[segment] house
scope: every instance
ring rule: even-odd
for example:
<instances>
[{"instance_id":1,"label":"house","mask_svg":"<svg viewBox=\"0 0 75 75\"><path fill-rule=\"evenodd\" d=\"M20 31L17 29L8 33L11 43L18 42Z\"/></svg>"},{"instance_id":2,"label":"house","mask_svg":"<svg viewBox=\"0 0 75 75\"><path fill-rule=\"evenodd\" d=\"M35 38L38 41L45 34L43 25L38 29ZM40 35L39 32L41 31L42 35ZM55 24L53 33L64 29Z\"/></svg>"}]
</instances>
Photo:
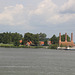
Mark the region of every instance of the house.
<instances>
[{"instance_id":1,"label":"house","mask_svg":"<svg viewBox=\"0 0 75 75\"><path fill-rule=\"evenodd\" d=\"M22 43L22 40L18 41L21 43Z\"/></svg>"},{"instance_id":2,"label":"house","mask_svg":"<svg viewBox=\"0 0 75 75\"><path fill-rule=\"evenodd\" d=\"M39 43L42 47L44 45L44 41L39 41Z\"/></svg>"},{"instance_id":3,"label":"house","mask_svg":"<svg viewBox=\"0 0 75 75\"><path fill-rule=\"evenodd\" d=\"M28 46L29 46L33 43L30 41L25 44Z\"/></svg>"},{"instance_id":4,"label":"house","mask_svg":"<svg viewBox=\"0 0 75 75\"><path fill-rule=\"evenodd\" d=\"M51 41L46 42L49 44L47 45L51 45Z\"/></svg>"}]
</instances>

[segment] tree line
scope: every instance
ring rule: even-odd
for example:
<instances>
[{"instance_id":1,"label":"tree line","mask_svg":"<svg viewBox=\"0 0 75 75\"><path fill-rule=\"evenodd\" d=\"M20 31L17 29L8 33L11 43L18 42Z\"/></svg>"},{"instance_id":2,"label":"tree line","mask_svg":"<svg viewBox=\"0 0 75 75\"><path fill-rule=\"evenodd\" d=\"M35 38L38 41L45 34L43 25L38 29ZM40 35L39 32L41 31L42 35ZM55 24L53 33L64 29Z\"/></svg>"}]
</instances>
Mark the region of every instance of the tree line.
<instances>
[{"instance_id":1,"label":"tree line","mask_svg":"<svg viewBox=\"0 0 75 75\"><path fill-rule=\"evenodd\" d=\"M0 43L7 44L14 44L15 46L16 43L19 44L19 40L22 39L23 36L21 36L23 35L16 32L14 33L8 32L10 33L6 32L2 32L4 33L0 33Z\"/></svg>"},{"instance_id":2,"label":"tree line","mask_svg":"<svg viewBox=\"0 0 75 75\"><path fill-rule=\"evenodd\" d=\"M23 45L29 41L32 41L34 45L37 45L35 46L39 45L39 41L44 41L45 43L46 46L47 44L48 39L50 41L51 41L52 44L58 44L59 40L59 37L55 36L57 35L54 35L50 38L45 38L48 36L44 33L38 33L40 34L36 33L38 34L29 33L29 32L24 34L24 37L22 34L15 32L16 33L6 32L2 32L4 33L0 33L0 43L7 44L14 44L15 46L19 46L20 45L20 42L18 41L22 40L22 41L21 45L22 43ZM61 41L64 41L65 39L65 34L61 35ZM70 38L67 34L67 40L70 41Z\"/></svg>"}]
</instances>

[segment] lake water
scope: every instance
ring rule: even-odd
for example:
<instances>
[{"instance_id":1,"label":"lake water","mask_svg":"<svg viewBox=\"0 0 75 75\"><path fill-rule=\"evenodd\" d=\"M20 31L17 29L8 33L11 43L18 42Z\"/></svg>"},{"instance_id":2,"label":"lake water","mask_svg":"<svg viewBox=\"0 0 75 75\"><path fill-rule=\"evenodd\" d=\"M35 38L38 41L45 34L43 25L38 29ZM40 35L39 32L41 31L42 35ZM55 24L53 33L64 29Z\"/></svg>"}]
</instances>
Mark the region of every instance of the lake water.
<instances>
[{"instance_id":1,"label":"lake water","mask_svg":"<svg viewBox=\"0 0 75 75\"><path fill-rule=\"evenodd\" d=\"M0 48L0 75L75 75L75 51L57 50L43 49L35 49L19 48Z\"/></svg>"}]
</instances>

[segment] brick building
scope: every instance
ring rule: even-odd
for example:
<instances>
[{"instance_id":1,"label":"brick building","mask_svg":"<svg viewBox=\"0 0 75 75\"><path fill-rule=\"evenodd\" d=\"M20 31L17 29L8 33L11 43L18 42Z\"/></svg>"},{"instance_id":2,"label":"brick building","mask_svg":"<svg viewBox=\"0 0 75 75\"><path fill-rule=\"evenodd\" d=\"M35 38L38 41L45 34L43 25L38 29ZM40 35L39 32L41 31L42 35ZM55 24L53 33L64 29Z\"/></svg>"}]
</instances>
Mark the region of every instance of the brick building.
<instances>
[{"instance_id":1,"label":"brick building","mask_svg":"<svg viewBox=\"0 0 75 75\"><path fill-rule=\"evenodd\" d=\"M61 40L61 33L59 33L59 46L63 45L64 46L74 46L73 37L73 33L71 33L71 41L69 42L67 42L67 33L65 33L65 41L63 43Z\"/></svg>"}]
</instances>

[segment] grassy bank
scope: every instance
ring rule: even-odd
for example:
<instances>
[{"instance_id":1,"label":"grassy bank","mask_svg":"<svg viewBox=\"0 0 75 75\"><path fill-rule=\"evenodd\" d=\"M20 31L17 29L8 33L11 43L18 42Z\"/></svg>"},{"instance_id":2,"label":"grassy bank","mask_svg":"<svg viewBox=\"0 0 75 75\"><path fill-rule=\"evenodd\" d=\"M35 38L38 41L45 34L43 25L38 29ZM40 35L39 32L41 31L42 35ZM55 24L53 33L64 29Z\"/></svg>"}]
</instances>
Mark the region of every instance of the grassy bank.
<instances>
[{"instance_id":1,"label":"grassy bank","mask_svg":"<svg viewBox=\"0 0 75 75\"><path fill-rule=\"evenodd\" d=\"M23 45L15 46L12 44L2 44L1 42L0 47L11 48L45 48L42 46L27 46Z\"/></svg>"},{"instance_id":2,"label":"grassy bank","mask_svg":"<svg viewBox=\"0 0 75 75\"><path fill-rule=\"evenodd\" d=\"M57 49L58 45L59 44L53 44L49 46L48 45L48 49Z\"/></svg>"},{"instance_id":3,"label":"grassy bank","mask_svg":"<svg viewBox=\"0 0 75 75\"><path fill-rule=\"evenodd\" d=\"M27 46L23 45L15 46L12 44L2 44L1 42L0 47L11 48L40 48L53 49L57 49L58 44L57 46L57 44L53 44L49 46Z\"/></svg>"},{"instance_id":4,"label":"grassy bank","mask_svg":"<svg viewBox=\"0 0 75 75\"><path fill-rule=\"evenodd\" d=\"M1 42L0 47L14 47L14 45L12 44L2 44Z\"/></svg>"}]
</instances>

